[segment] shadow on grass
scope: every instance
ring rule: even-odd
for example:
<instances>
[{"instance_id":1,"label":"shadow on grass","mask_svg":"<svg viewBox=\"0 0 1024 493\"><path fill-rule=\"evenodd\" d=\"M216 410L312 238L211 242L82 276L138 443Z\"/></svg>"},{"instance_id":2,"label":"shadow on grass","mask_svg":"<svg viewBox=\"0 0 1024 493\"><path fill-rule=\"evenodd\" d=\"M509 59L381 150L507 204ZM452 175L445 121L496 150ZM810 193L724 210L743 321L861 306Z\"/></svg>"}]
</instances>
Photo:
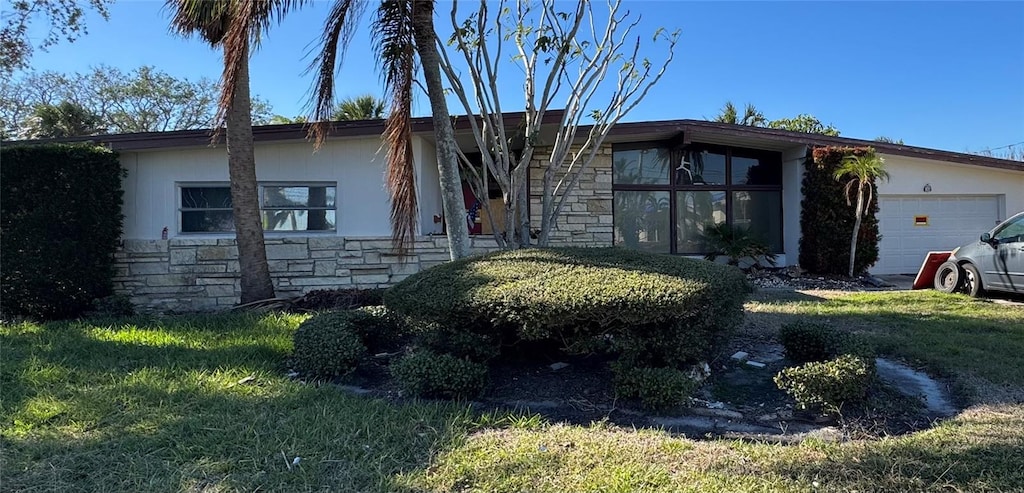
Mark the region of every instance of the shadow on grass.
<instances>
[{"instance_id":1,"label":"shadow on grass","mask_svg":"<svg viewBox=\"0 0 1024 493\"><path fill-rule=\"evenodd\" d=\"M428 465L436 453L461 439L477 420L465 404L429 402L396 403L347 395L331 385L308 385L282 377L281 364L290 348L292 321L243 315L216 317L137 321L104 328L83 322L3 328L4 359L2 369L3 398L0 443L5 490L88 491L324 490L339 491L383 491L397 488L394 478Z\"/></svg>"}]
</instances>

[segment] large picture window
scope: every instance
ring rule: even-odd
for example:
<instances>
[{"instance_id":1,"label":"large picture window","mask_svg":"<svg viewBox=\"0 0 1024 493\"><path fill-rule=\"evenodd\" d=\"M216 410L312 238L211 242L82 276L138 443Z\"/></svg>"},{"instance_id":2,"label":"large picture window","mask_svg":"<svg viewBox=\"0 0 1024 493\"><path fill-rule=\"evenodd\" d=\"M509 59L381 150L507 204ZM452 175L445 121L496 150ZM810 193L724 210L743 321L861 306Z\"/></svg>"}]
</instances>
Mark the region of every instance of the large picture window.
<instances>
[{"instance_id":1,"label":"large picture window","mask_svg":"<svg viewBox=\"0 0 1024 493\"><path fill-rule=\"evenodd\" d=\"M262 184L259 188L260 212L264 230L273 232L336 231L336 186L323 184ZM229 186L222 184L180 185L180 233L221 233L234 231L231 196Z\"/></svg>"},{"instance_id":2,"label":"large picture window","mask_svg":"<svg viewBox=\"0 0 1024 493\"><path fill-rule=\"evenodd\" d=\"M655 144L617 145L613 150L614 240L616 245L662 253L703 254L708 250L703 233L706 226L725 223L744 228L768 244L774 252L782 254L781 153L720 146L692 144L678 150Z\"/></svg>"}]
</instances>

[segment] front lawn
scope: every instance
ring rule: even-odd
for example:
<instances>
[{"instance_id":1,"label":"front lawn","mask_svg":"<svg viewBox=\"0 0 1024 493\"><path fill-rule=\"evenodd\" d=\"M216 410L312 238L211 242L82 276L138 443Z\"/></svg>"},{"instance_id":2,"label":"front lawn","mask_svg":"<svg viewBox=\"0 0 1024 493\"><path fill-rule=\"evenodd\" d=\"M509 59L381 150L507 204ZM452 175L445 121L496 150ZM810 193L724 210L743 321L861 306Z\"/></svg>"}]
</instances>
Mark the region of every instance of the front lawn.
<instances>
[{"instance_id":1,"label":"front lawn","mask_svg":"<svg viewBox=\"0 0 1024 493\"><path fill-rule=\"evenodd\" d=\"M798 445L692 440L655 430L628 430L600 424L585 427L549 424L532 417L474 416L464 404L419 403L399 404L347 395L329 386L307 385L283 376L292 333L302 317L289 315L225 315L95 323L7 324L0 326L0 446L0 483L5 491L309 491L364 491L423 490L442 491L1012 491L1024 483L1024 404L978 405L935 428L901 437L836 444L810 440ZM775 301L762 298L746 305L754 319L803 315L825 318L868 331L886 352L951 374L1016 388L1024 387L1024 309L931 292L857 294Z\"/></svg>"}]
</instances>

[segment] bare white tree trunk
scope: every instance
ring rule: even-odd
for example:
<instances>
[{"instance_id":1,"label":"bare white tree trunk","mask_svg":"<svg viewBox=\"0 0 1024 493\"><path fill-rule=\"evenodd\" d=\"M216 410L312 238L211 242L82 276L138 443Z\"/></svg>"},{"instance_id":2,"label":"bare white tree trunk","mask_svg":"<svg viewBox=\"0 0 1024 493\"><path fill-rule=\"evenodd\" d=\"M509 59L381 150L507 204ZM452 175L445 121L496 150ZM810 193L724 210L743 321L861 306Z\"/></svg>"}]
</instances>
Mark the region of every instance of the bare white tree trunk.
<instances>
[{"instance_id":1,"label":"bare white tree trunk","mask_svg":"<svg viewBox=\"0 0 1024 493\"><path fill-rule=\"evenodd\" d=\"M548 246L559 217L583 174L596 157L610 129L631 111L660 79L673 58L678 32L669 34L659 30L653 38L669 43L665 62L657 67L640 54L639 37L633 43L630 33L639 20L626 21L629 13L619 14L621 0L610 0L607 23L598 26L589 1L578 0L572 13L556 9L556 0L520 1L506 8L506 1L499 2L497 19L489 18L487 1L481 0L478 9L465 21L458 20L458 1L453 2L451 17L454 32L451 43L462 56L459 66L441 49L441 66L456 97L470 116L469 124L483 157L484 173L490 172L502 191L505 208L504 233L494 235L503 239L506 247L528 246L531 242L529 165L538 146L551 146L543 174L538 245ZM503 47L507 44L524 73L524 119L506 127L497 85ZM542 123L558 96L566 97L557 132L552 142L539 142ZM593 97L599 92L609 94L607 101L598 102ZM592 125L583 125L584 116L593 119Z\"/></svg>"}]
</instances>

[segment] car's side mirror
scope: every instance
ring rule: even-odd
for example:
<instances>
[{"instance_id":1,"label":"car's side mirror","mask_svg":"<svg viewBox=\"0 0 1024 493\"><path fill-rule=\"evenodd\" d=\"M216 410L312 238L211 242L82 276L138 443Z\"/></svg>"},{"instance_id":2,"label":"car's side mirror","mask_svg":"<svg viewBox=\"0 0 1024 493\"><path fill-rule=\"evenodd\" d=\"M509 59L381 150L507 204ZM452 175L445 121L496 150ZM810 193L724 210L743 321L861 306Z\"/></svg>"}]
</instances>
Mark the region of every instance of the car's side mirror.
<instances>
[{"instance_id":1,"label":"car's side mirror","mask_svg":"<svg viewBox=\"0 0 1024 493\"><path fill-rule=\"evenodd\" d=\"M992 240L992 238L991 234L986 232L987 233L983 233L980 237L980 241L984 243L991 244Z\"/></svg>"}]
</instances>

